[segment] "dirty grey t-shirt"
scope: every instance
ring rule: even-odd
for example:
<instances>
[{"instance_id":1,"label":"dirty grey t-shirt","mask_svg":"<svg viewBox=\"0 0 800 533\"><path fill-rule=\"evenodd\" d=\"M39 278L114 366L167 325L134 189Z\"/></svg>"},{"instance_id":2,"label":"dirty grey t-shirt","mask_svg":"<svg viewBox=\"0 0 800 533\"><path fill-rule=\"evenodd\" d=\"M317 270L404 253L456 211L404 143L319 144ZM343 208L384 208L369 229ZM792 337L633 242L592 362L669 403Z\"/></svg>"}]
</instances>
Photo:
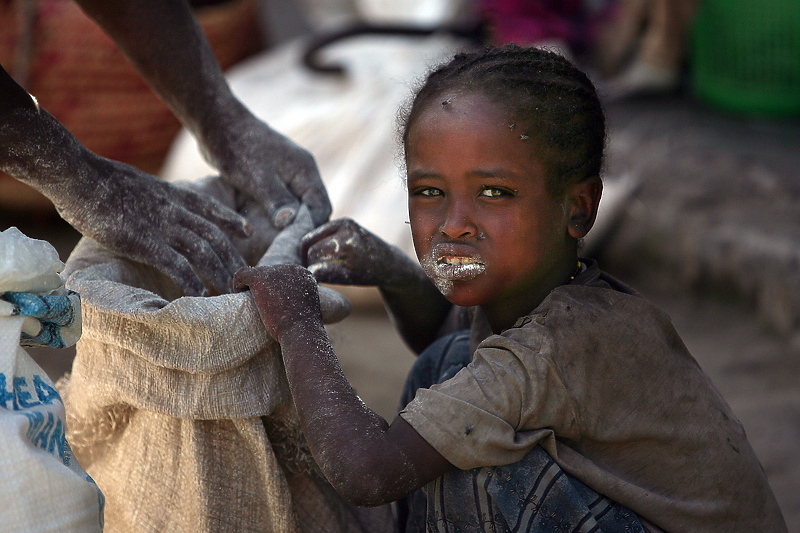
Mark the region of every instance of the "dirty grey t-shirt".
<instances>
[{"instance_id":1,"label":"dirty grey t-shirt","mask_svg":"<svg viewBox=\"0 0 800 533\"><path fill-rule=\"evenodd\" d=\"M514 463L522 459L533 446L540 443L564 470L598 492L626 506L651 523L668 532L719 532L786 531L785 523L759 463L738 420L685 347L664 312L592 266L569 285L558 287L532 312L503 333L486 337L475 350L470 364L447 382L421 390L400 415L450 462L461 469ZM477 338L482 338L487 325L478 312L472 326Z\"/></svg>"}]
</instances>

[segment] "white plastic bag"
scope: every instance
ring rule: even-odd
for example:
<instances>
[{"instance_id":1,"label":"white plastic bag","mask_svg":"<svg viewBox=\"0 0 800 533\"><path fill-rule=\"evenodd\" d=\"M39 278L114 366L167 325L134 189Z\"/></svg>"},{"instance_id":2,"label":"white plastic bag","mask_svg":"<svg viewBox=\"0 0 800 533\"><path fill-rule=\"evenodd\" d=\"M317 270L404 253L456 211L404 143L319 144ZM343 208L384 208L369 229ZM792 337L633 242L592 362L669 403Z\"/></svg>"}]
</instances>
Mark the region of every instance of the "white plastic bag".
<instances>
[{"instance_id":1,"label":"white plastic bag","mask_svg":"<svg viewBox=\"0 0 800 533\"><path fill-rule=\"evenodd\" d=\"M65 437L65 415L63 403L51 380L20 345L22 336L34 338L51 326L59 345L68 345L75 342L80 334L80 312L77 296L67 295L59 272L64 266L53 247L47 242L28 238L17 229L12 227L0 233L0 451L0 502L0 530L12 532L98 532L102 530L103 497L98 488L74 458ZM37 296L62 296L64 304L74 316L63 328L21 313L28 312L7 300L19 301L20 296L26 301L36 301Z\"/></svg>"}]
</instances>

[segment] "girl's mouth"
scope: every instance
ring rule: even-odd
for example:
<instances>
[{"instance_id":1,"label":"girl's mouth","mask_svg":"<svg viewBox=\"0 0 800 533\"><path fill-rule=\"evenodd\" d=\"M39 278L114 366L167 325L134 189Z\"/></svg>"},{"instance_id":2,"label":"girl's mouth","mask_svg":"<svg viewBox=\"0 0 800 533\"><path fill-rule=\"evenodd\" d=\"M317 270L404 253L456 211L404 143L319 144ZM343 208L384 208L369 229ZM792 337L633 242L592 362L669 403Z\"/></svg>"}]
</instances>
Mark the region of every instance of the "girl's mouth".
<instances>
[{"instance_id":1,"label":"girl's mouth","mask_svg":"<svg viewBox=\"0 0 800 533\"><path fill-rule=\"evenodd\" d=\"M438 256L435 262L434 268L437 276L446 280L455 281L465 281L473 279L483 273L486 269L486 265L480 257L447 254Z\"/></svg>"}]
</instances>

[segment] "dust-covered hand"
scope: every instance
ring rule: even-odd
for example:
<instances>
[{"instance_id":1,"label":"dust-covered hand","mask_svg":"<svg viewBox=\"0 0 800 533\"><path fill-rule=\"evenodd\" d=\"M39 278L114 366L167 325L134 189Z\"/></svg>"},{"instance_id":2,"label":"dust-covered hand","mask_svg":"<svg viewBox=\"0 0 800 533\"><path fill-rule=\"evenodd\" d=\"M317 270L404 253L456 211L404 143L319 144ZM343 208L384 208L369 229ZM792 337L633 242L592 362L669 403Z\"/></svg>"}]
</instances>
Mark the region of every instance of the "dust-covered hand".
<instances>
[{"instance_id":1,"label":"dust-covered hand","mask_svg":"<svg viewBox=\"0 0 800 533\"><path fill-rule=\"evenodd\" d=\"M88 150L54 118L41 108L0 67L0 88L6 99L0 110L0 169L37 189L52 201L61 216L83 234L116 252L154 267L168 275L189 295L206 294L203 279L219 292L229 292L233 275L245 263L225 233L246 236L247 228L245 220L211 198L167 183L128 165L102 158Z\"/></svg>"},{"instance_id":2,"label":"dust-covered hand","mask_svg":"<svg viewBox=\"0 0 800 533\"><path fill-rule=\"evenodd\" d=\"M274 130L245 109L233 112L236 118L227 117L219 120L214 128L209 130L204 137L199 137L205 156L220 172L223 179L236 188L246 193L263 205L276 227L280 229L291 223L299 208L301 202L309 207L315 226L327 221L331 211L331 204L312 155L292 141ZM238 103L229 101L230 107L239 108Z\"/></svg>"},{"instance_id":3,"label":"dust-covered hand","mask_svg":"<svg viewBox=\"0 0 800 533\"><path fill-rule=\"evenodd\" d=\"M321 328L322 320L317 284L308 270L298 265L289 264L271 266L242 268L235 276L235 283L238 289L249 288L253 296L261 318L268 333L280 342L284 335L290 332L293 326L312 323Z\"/></svg>"},{"instance_id":4,"label":"dust-covered hand","mask_svg":"<svg viewBox=\"0 0 800 533\"><path fill-rule=\"evenodd\" d=\"M100 25L197 140L204 155L228 183L261 203L279 230L291 222L301 202L308 205L316 225L328 220L331 209L330 202L311 155L255 117L231 91L213 51L188 2L155 0L77 0L83 10Z\"/></svg>"},{"instance_id":5,"label":"dust-covered hand","mask_svg":"<svg viewBox=\"0 0 800 533\"><path fill-rule=\"evenodd\" d=\"M301 239L300 254L301 258L318 281L325 283L366 286L377 286L396 327L410 347L419 353L433 341L451 306L418 264L397 247L386 242L349 219L337 219L326 224L309 233Z\"/></svg>"},{"instance_id":6,"label":"dust-covered hand","mask_svg":"<svg viewBox=\"0 0 800 533\"><path fill-rule=\"evenodd\" d=\"M83 234L116 252L154 267L167 275L188 295L208 295L207 284L219 293L230 293L234 273L245 264L227 235L246 236L246 224L242 218L212 198L193 191L172 185L130 166L97 157L92 160L90 179L72 181L65 186L63 194L51 196L61 216Z\"/></svg>"},{"instance_id":7,"label":"dust-covered hand","mask_svg":"<svg viewBox=\"0 0 800 533\"><path fill-rule=\"evenodd\" d=\"M383 286L391 283L401 269L408 264L408 259L400 250L376 236L352 220L347 218L334 220L320 227L303 237L300 250L302 259L317 280L324 283L365 286Z\"/></svg>"}]
</instances>

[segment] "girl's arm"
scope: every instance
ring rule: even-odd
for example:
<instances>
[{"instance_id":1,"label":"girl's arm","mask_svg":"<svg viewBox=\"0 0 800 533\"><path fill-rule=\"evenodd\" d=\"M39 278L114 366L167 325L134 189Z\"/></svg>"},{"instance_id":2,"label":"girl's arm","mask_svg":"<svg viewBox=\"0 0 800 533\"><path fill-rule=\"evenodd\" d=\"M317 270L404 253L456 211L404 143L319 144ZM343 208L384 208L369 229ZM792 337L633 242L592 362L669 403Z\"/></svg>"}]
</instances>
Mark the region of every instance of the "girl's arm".
<instances>
[{"instance_id":1,"label":"girl's arm","mask_svg":"<svg viewBox=\"0 0 800 533\"><path fill-rule=\"evenodd\" d=\"M378 286L395 325L404 340L416 353L420 353L437 338L437 333L452 307L427 276L419 265L398 248L384 241L349 219L339 219L330 222L305 236L301 243L301 257L319 282L348 285Z\"/></svg>"},{"instance_id":2,"label":"girl's arm","mask_svg":"<svg viewBox=\"0 0 800 533\"><path fill-rule=\"evenodd\" d=\"M407 423L399 417L390 425L361 401L347 380L339 364L323 326L316 283L308 271L298 265L281 265L272 267L244 268L236 275L237 282L250 288L267 331L280 342L288 379L303 431L316 461L331 484L347 500L358 506L374 506L393 501L435 479L453 467Z\"/></svg>"}]
</instances>

